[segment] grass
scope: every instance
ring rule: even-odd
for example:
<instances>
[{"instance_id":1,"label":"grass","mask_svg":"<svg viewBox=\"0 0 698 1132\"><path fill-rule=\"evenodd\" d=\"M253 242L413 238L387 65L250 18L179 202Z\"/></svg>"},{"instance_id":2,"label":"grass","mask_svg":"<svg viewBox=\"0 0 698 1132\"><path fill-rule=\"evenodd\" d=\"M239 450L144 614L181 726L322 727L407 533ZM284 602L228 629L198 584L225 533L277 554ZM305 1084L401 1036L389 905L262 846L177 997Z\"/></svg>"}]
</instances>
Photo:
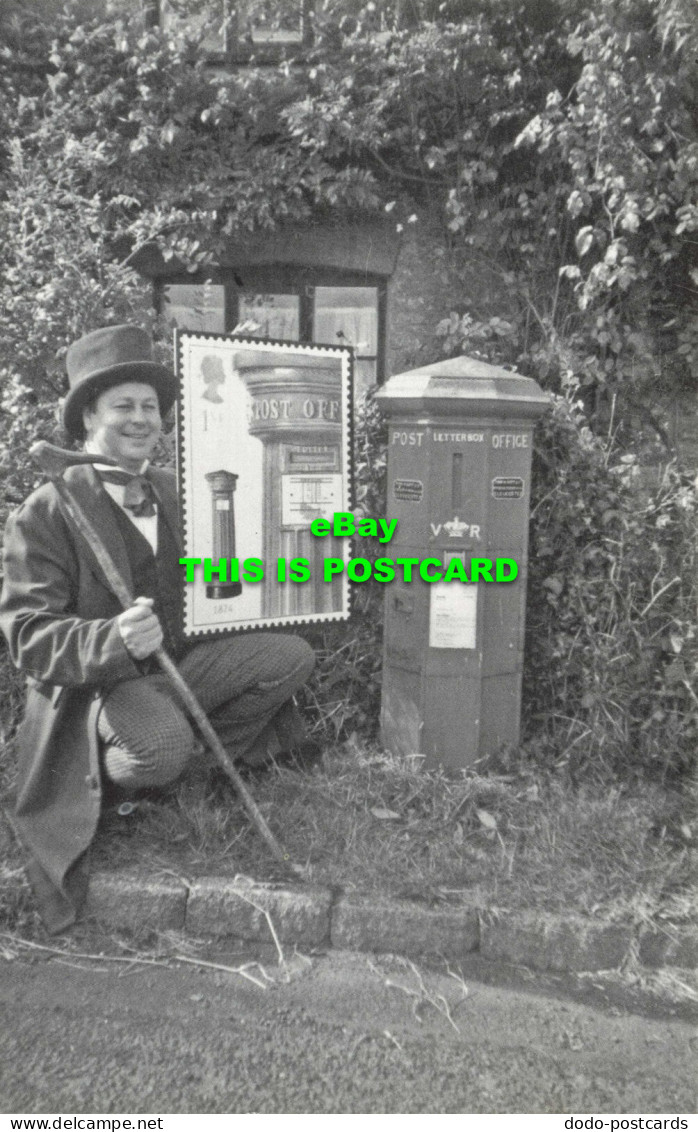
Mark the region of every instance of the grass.
<instances>
[{"instance_id":1,"label":"grass","mask_svg":"<svg viewBox=\"0 0 698 1132\"><path fill-rule=\"evenodd\" d=\"M610 920L648 922L658 917L685 922L692 914L691 876L695 874L695 852L680 800L658 788L580 787L530 771L487 777L471 772L422 771L419 758L404 760L349 744L326 753L321 767L306 772L274 767L251 783L252 792L285 851L296 862L307 866L312 882L365 892L381 892L435 904L477 903L488 908L566 910ZM193 877L204 873L274 878L276 868L225 780L215 771L179 785L163 802L141 801L134 816L122 818L113 810L105 816L93 856L99 868L146 866Z\"/></svg>"},{"instance_id":2,"label":"grass","mask_svg":"<svg viewBox=\"0 0 698 1132\"><path fill-rule=\"evenodd\" d=\"M579 785L539 772L522 763L515 772L502 775L422 770L420 756L404 760L350 742L326 752L321 764L308 771L274 767L250 781L250 788L283 848L295 862L306 865L311 882L364 892L381 892L434 905L476 904L491 909L563 911L639 925L655 921L686 922L694 915L692 888L697 854L686 814L688 800L656 786ZM133 815L121 818L113 807L105 812L93 851L93 866L102 869L141 868L186 876L244 874L261 880L279 878L278 870L222 773L215 770L192 775L158 798L140 800ZM0 922L27 928L35 916L22 876L22 857L8 824L0 822Z\"/></svg>"}]
</instances>

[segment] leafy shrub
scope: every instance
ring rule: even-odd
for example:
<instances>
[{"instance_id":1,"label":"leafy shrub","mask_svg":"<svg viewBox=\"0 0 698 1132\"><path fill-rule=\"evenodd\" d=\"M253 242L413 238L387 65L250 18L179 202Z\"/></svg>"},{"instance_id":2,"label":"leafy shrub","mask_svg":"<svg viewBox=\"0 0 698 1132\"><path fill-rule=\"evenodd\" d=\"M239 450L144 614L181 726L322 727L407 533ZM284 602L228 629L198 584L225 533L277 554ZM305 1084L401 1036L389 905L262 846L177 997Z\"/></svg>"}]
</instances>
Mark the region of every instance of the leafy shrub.
<instances>
[{"instance_id":1,"label":"leafy shrub","mask_svg":"<svg viewBox=\"0 0 698 1132\"><path fill-rule=\"evenodd\" d=\"M642 468L636 457L591 434L579 403L560 397L538 428L535 451L529 565L525 683L527 734L547 734L556 763L566 763L577 773L581 767L624 773L647 769L665 776L686 768L694 757L698 735L698 699L695 694L698 654L693 613L697 594L695 527L698 499L695 484L673 464Z\"/></svg>"},{"instance_id":2,"label":"leafy shrub","mask_svg":"<svg viewBox=\"0 0 698 1132\"><path fill-rule=\"evenodd\" d=\"M380 704L383 618L382 605L384 586L369 579L366 583L352 584L352 622L319 626L303 634L316 650L316 669L307 689L303 693L304 702L314 720L316 733L325 743L347 738L353 733L369 740L377 735ZM356 404L354 418L355 494L357 509L367 516L378 517L385 515L385 498L387 457L386 426L375 402L369 395ZM355 557L373 558L377 556L375 540L357 539L353 543Z\"/></svg>"}]
</instances>

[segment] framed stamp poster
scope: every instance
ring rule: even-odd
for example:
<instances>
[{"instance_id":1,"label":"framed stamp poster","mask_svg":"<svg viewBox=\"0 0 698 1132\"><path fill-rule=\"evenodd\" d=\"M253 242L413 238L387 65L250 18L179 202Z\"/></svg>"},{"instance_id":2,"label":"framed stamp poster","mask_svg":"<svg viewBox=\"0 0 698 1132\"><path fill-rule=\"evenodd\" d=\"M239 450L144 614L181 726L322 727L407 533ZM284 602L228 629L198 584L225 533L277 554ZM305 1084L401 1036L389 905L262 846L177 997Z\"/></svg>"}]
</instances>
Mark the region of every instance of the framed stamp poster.
<instances>
[{"instance_id":1,"label":"framed stamp poster","mask_svg":"<svg viewBox=\"0 0 698 1132\"><path fill-rule=\"evenodd\" d=\"M218 334L181 332L176 335L176 354L180 393L178 409L178 468L187 580L184 587L183 626L187 638L229 630L346 619L349 613L349 594L345 566L350 554L349 539L332 535L334 516L350 509L352 348L294 344ZM317 536L310 528L316 519L326 520L327 533Z\"/></svg>"}]
</instances>

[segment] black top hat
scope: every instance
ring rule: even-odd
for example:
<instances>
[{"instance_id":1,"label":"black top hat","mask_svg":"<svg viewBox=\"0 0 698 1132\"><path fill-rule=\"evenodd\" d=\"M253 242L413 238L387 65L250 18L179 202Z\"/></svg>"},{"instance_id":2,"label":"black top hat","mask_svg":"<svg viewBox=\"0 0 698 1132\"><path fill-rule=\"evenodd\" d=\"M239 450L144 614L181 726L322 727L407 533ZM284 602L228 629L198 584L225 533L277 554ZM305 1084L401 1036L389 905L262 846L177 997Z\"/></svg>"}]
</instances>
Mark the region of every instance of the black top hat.
<instances>
[{"instance_id":1,"label":"black top hat","mask_svg":"<svg viewBox=\"0 0 698 1132\"><path fill-rule=\"evenodd\" d=\"M66 365L70 389L63 406L63 423L67 432L76 439L84 439L83 409L108 388L124 382L140 382L148 384L156 391L162 416L169 410L177 396L177 380L171 371L153 360L152 344L149 336L140 326L120 325L101 328L85 335L69 347L66 358Z\"/></svg>"}]
</instances>

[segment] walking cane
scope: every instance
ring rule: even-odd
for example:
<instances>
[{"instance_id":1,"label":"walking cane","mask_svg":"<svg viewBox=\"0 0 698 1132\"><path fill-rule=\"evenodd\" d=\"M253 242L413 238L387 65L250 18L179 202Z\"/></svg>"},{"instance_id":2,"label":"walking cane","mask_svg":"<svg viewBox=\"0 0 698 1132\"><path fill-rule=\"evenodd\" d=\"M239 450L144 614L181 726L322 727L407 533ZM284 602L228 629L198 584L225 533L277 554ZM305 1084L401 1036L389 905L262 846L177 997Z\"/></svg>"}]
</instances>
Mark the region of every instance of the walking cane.
<instances>
[{"instance_id":1,"label":"walking cane","mask_svg":"<svg viewBox=\"0 0 698 1132\"><path fill-rule=\"evenodd\" d=\"M101 463L117 466L117 462L103 455L73 452L59 448L46 441L38 441L28 450L31 458L54 483L67 515L79 536L88 543L98 562L111 589L125 610L134 605L134 597L91 521L80 508L62 477L65 470L72 465ZM303 875L302 867L292 863L277 842L260 810L194 694L165 650L161 646L152 654L194 721L216 760L233 784L257 830L278 862L298 875Z\"/></svg>"}]
</instances>

